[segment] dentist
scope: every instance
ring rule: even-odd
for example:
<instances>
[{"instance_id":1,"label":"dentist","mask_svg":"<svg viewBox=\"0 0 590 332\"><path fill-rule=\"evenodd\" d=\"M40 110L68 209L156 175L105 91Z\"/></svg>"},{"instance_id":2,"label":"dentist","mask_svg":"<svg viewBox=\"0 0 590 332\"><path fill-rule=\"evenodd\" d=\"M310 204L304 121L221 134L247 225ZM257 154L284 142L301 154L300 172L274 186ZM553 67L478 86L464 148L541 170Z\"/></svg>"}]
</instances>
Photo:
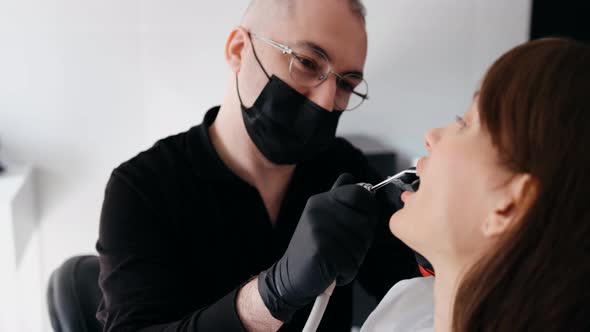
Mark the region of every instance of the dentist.
<instances>
[{"instance_id":1,"label":"dentist","mask_svg":"<svg viewBox=\"0 0 590 332\"><path fill-rule=\"evenodd\" d=\"M97 314L107 331L301 331L314 299L336 279L337 286L320 327L322 331L351 331L351 283L356 277L370 294L381 298L396 281L417 275L417 267L412 251L387 231L387 219L397 208L354 184L378 181L361 152L345 140L335 137L338 122L344 111L355 109L368 98L368 86L363 76L367 45L363 6L359 0L253 0L240 25L231 30L224 53L231 72L224 101L206 113L203 123L183 133L160 140L152 147L116 168L107 185L102 211L97 246L101 268L99 284L104 298Z\"/></svg>"}]
</instances>

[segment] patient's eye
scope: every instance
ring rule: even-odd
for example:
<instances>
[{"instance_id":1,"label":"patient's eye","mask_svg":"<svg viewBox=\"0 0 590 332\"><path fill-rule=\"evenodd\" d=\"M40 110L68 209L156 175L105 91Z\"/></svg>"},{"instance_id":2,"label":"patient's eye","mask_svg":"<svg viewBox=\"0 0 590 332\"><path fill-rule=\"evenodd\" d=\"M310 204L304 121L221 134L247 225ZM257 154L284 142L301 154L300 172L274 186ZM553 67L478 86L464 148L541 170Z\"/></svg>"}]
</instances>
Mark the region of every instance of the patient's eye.
<instances>
[{"instance_id":1,"label":"patient's eye","mask_svg":"<svg viewBox=\"0 0 590 332\"><path fill-rule=\"evenodd\" d=\"M459 125L459 131L461 131L466 128L467 124L463 117L457 115L456 117L456 121Z\"/></svg>"}]
</instances>

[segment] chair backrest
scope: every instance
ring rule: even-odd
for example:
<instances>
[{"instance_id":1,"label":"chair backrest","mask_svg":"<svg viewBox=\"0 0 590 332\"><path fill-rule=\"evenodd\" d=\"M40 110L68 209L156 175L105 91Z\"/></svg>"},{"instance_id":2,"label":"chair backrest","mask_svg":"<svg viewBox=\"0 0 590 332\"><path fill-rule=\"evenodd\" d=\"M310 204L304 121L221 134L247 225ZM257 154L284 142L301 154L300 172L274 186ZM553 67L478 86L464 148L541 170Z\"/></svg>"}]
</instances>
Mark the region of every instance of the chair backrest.
<instances>
[{"instance_id":1,"label":"chair backrest","mask_svg":"<svg viewBox=\"0 0 590 332\"><path fill-rule=\"evenodd\" d=\"M50 278L47 293L47 297L49 313L52 326L55 332L98 332L102 331L102 325L95 317L96 312L102 297L98 284L99 270L98 256L77 256L69 259L53 272Z\"/></svg>"}]
</instances>

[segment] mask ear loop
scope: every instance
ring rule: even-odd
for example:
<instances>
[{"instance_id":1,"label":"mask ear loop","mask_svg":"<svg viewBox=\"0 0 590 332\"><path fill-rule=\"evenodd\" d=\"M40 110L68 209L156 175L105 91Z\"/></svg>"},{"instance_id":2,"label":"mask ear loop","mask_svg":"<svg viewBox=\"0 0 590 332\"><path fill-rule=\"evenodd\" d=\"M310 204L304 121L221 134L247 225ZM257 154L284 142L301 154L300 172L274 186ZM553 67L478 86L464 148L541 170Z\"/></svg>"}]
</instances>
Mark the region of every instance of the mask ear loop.
<instances>
[{"instance_id":1,"label":"mask ear loop","mask_svg":"<svg viewBox=\"0 0 590 332\"><path fill-rule=\"evenodd\" d=\"M259 58L254 47L254 46L250 32L248 32L248 36L251 43L252 47L253 54L257 62L262 70L269 80L271 79L270 75L267 72L259 59Z\"/></svg>"},{"instance_id":2,"label":"mask ear loop","mask_svg":"<svg viewBox=\"0 0 590 332\"><path fill-rule=\"evenodd\" d=\"M252 47L253 54L257 62L270 82L271 78L267 71L266 71L259 58L254 47L250 31L249 33L248 31L248 37L251 43ZM239 82L238 75L236 72L236 84L237 94L242 107L243 108L245 108L244 104L242 100L239 87Z\"/></svg>"},{"instance_id":3,"label":"mask ear loop","mask_svg":"<svg viewBox=\"0 0 590 332\"><path fill-rule=\"evenodd\" d=\"M239 86L238 74L236 72L236 89L239 101L240 101L241 108L244 110L247 107L245 107L241 97Z\"/></svg>"}]
</instances>

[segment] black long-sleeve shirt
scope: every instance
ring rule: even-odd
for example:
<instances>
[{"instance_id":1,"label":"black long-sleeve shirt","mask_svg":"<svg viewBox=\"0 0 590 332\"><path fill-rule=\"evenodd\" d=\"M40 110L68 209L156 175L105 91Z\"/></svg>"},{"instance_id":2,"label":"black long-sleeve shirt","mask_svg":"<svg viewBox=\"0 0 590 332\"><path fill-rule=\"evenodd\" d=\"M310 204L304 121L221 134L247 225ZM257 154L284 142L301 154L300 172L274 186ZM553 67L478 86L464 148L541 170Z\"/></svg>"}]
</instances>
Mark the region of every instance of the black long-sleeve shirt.
<instances>
[{"instance_id":1,"label":"black long-sleeve shirt","mask_svg":"<svg viewBox=\"0 0 590 332\"><path fill-rule=\"evenodd\" d=\"M114 170L107 186L101 215L99 237L97 244L101 269L99 283L104 297L96 317L105 324L105 331L244 331L236 312L235 297L242 284L273 264L284 253L308 198L313 195L328 190L341 173L347 172L356 176L359 181L374 183L379 179L370 170L363 154L343 139L337 139L329 149L316 158L297 166L281 207L276 223L272 225L258 191L231 172L219 158L211 143L208 128L216 119L218 108L208 111L202 124L180 134L166 138ZM389 233L387 219L395 207L383 205L383 221L376 229L376 239L357 277L366 290L380 298L396 281L416 276L416 264L412 251ZM351 285L336 288L320 326L320 331L350 331L352 314ZM312 304L296 314L293 320L283 326L282 331L301 331Z\"/></svg>"}]
</instances>

